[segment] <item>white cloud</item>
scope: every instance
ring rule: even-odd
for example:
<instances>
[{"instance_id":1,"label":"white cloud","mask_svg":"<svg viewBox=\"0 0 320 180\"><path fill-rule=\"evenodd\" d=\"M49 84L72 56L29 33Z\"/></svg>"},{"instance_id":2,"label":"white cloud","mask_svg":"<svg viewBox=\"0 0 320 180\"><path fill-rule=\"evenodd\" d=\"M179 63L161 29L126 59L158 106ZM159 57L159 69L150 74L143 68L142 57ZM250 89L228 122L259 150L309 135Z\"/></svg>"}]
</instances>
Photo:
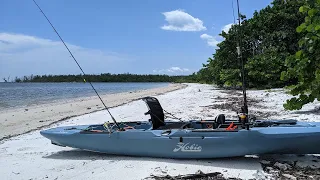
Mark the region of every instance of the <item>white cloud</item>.
<instances>
[{"instance_id":1,"label":"white cloud","mask_svg":"<svg viewBox=\"0 0 320 180\"><path fill-rule=\"evenodd\" d=\"M203 27L203 22L199 19L194 17L187 13L181 10L173 10L175 11L165 12L162 14L165 16L165 20L169 23L168 24L161 27L163 30L180 31L202 31L207 29L204 25Z\"/></svg>"},{"instance_id":2,"label":"white cloud","mask_svg":"<svg viewBox=\"0 0 320 180\"><path fill-rule=\"evenodd\" d=\"M225 25L221 30L227 33L228 33L233 24L234 23L230 23L230 24Z\"/></svg>"},{"instance_id":3,"label":"white cloud","mask_svg":"<svg viewBox=\"0 0 320 180\"><path fill-rule=\"evenodd\" d=\"M0 77L6 77L10 75L11 77L35 74L79 74L80 71L68 52L60 41L56 41L20 34L4 33L0 33ZM101 50L85 48L67 43L68 46L83 68L86 73L100 73L111 72L119 66L125 65L131 58L114 52L106 52Z\"/></svg>"},{"instance_id":4,"label":"white cloud","mask_svg":"<svg viewBox=\"0 0 320 180\"><path fill-rule=\"evenodd\" d=\"M190 72L191 71L187 68L175 67L171 67L167 69L155 70L153 70L154 73L169 74L185 74Z\"/></svg>"},{"instance_id":5,"label":"white cloud","mask_svg":"<svg viewBox=\"0 0 320 180\"><path fill-rule=\"evenodd\" d=\"M187 72L190 70L186 68L174 67L172 67L170 68L166 71L173 72Z\"/></svg>"},{"instance_id":6,"label":"white cloud","mask_svg":"<svg viewBox=\"0 0 320 180\"><path fill-rule=\"evenodd\" d=\"M218 43L220 43L219 39L217 38L219 37L214 37L207 34L203 34L199 37L202 39L207 41L208 46L214 47L216 48Z\"/></svg>"}]
</instances>

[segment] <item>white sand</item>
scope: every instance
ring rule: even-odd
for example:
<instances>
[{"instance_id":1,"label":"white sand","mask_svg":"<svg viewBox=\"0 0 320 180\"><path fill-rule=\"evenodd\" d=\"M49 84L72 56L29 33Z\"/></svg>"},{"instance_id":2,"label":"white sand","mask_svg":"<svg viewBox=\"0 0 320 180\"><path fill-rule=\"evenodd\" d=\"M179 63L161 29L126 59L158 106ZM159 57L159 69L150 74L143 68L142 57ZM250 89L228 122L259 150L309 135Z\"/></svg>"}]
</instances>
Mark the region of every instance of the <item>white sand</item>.
<instances>
[{"instance_id":1,"label":"white sand","mask_svg":"<svg viewBox=\"0 0 320 180\"><path fill-rule=\"evenodd\" d=\"M0 145L0 169L1 179L106 179L110 180L117 179L144 179L152 174L173 175L194 173L198 170L205 172L222 172L225 177L237 177L245 179L255 178L266 179L268 174L263 173L259 158L253 156L240 158L204 160L181 160L150 158L115 156L82 151L53 145L46 139L39 134L39 130L35 131L6 140ZM219 113L223 113L230 117L237 114L228 110L210 109L208 105L223 103L229 95L220 90L216 90L212 85L189 84L187 88L182 89L165 94L157 96L164 109L184 119L211 119ZM280 105L282 100L289 97L281 91L276 91L268 94L270 99L259 104L264 106L263 111L269 111L280 110L280 117L302 117L307 120L312 120L319 119L320 115L313 113L312 109L320 104L318 102L294 113L285 111ZM148 110L143 101L134 101L127 104L110 109L112 113L118 121L124 121L147 120L149 117L142 114ZM71 118L65 121L50 125L53 127L64 125L87 124L102 123L105 121L111 120L106 111L100 111L80 116ZM264 91L248 91L248 97L264 98L268 92ZM301 157L298 162L304 162L308 166L310 161L310 157ZM273 106L271 102L278 104Z\"/></svg>"},{"instance_id":2,"label":"white sand","mask_svg":"<svg viewBox=\"0 0 320 180\"><path fill-rule=\"evenodd\" d=\"M44 104L36 106L31 106L24 108L18 108L6 110L0 110L0 140L12 136L17 135L41 128L63 119L70 117L81 115L101 110L104 108L97 96L90 97L80 98L74 99L70 99L53 103ZM139 90L130 92L118 93L114 94L102 95L101 97L104 101L108 107L114 107L136 100L145 96L151 96L161 94L179 89L185 87L185 85L179 84L169 84L169 86L163 87L144 90Z\"/></svg>"},{"instance_id":3,"label":"white sand","mask_svg":"<svg viewBox=\"0 0 320 180\"><path fill-rule=\"evenodd\" d=\"M263 108L259 107L250 107L253 111L257 110L266 112L270 112L272 114L276 114L274 115L269 117L269 119L294 119L304 121L320 121L320 105L319 101L315 101L311 103L304 105L302 109L300 110L290 111L286 111L283 107L283 103L287 101L286 100L291 98L292 96L288 94L286 90L282 89L273 89L269 90L264 90L248 91L249 98L250 97L254 99L259 100L259 105L263 105Z\"/></svg>"}]
</instances>

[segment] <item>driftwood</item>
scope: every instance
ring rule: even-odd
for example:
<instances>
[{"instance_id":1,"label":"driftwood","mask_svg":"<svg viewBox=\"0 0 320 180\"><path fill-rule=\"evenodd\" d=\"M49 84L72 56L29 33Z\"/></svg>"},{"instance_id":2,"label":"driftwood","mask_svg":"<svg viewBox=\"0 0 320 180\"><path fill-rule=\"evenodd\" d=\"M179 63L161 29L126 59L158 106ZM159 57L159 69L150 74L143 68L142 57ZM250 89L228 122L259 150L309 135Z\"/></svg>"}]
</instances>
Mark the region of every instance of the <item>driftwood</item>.
<instances>
[{"instance_id":1,"label":"driftwood","mask_svg":"<svg viewBox=\"0 0 320 180\"><path fill-rule=\"evenodd\" d=\"M207 173L203 173L203 172L199 170L198 172L194 174L180 175L176 176L164 175L161 176L153 175L145 179L163 180L240 180L242 179L236 178L227 178L223 177L223 174L219 172Z\"/></svg>"}]
</instances>

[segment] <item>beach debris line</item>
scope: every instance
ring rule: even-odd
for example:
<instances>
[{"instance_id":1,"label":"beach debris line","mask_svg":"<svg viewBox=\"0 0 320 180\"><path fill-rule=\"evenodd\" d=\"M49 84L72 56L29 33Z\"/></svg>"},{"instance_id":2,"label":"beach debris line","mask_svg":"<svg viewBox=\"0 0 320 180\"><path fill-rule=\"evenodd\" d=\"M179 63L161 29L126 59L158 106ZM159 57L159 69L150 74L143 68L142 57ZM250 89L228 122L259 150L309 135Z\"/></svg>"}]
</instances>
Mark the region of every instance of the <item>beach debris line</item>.
<instances>
[{"instance_id":1,"label":"beach debris line","mask_svg":"<svg viewBox=\"0 0 320 180\"><path fill-rule=\"evenodd\" d=\"M175 176L167 175L149 175L151 176L144 179L147 180L152 180L150 179L159 180L242 180L239 178L225 178L222 173L218 172L205 173L200 170L197 171L197 172L193 174L179 175Z\"/></svg>"},{"instance_id":2,"label":"beach debris line","mask_svg":"<svg viewBox=\"0 0 320 180\"><path fill-rule=\"evenodd\" d=\"M292 156L291 160L289 161L283 161L276 157L275 158L263 157L260 163L264 171L265 172L271 175L273 178L278 179L288 179L292 180L303 179L320 179L320 169L317 160L319 157L310 155L309 156L313 159L309 161L307 166L298 164L302 162L297 159L300 156ZM311 161L317 164L317 166L315 166L310 163Z\"/></svg>"}]
</instances>

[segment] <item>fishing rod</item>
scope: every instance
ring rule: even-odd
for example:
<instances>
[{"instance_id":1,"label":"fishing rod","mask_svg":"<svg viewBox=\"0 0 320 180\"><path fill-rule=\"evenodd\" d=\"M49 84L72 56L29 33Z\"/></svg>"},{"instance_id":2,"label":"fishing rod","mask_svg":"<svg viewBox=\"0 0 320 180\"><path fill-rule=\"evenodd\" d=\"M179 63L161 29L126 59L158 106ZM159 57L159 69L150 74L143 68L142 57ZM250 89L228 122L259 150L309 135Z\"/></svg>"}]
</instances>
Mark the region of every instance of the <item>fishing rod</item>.
<instances>
[{"instance_id":1,"label":"fishing rod","mask_svg":"<svg viewBox=\"0 0 320 180\"><path fill-rule=\"evenodd\" d=\"M241 109L243 114L248 114L248 109L246 93L245 73L244 66L244 62L242 57L241 48L241 27L240 29L241 23L241 17L239 5L239 0L237 0L237 5L238 17L238 21L239 29L238 27L239 40L237 50L239 60L240 58L241 66L242 86L244 103L242 108Z\"/></svg>"},{"instance_id":2,"label":"fishing rod","mask_svg":"<svg viewBox=\"0 0 320 180\"><path fill-rule=\"evenodd\" d=\"M70 54L73 59L76 63L82 72L83 74L83 78L84 82L86 82L85 77L87 76L76 59L64 41L51 22L45 14L40 7L36 2L35 0L33 0L33 1L38 8L49 23L62 42ZM95 92L98 97L109 114L113 121L115 123L119 130L121 129L119 125L116 121L115 119L109 110L109 109L105 104L100 96L90 81L88 81L92 88Z\"/></svg>"}]
</instances>

